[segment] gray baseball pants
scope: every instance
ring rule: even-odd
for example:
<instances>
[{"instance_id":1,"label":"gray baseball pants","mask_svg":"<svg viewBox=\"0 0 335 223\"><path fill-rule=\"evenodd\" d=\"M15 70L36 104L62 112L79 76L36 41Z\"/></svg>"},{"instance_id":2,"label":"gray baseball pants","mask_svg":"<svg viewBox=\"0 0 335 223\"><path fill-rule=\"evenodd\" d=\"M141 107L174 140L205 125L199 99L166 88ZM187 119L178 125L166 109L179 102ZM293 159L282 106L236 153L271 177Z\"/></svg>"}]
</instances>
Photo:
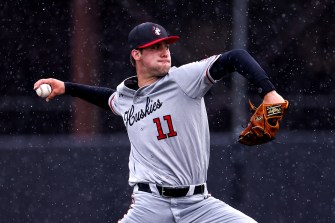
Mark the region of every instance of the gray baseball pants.
<instances>
[{"instance_id":1,"label":"gray baseball pants","mask_svg":"<svg viewBox=\"0 0 335 223\"><path fill-rule=\"evenodd\" d=\"M204 194L194 195L176 198L162 197L151 185L152 193L139 191L135 185L133 196L133 202L128 212L119 222L123 223L192 223L256 223L256 221L243 213L235 209L222 201L215 198L209 195L206 189Z\"/></svg>"}]
</instances>

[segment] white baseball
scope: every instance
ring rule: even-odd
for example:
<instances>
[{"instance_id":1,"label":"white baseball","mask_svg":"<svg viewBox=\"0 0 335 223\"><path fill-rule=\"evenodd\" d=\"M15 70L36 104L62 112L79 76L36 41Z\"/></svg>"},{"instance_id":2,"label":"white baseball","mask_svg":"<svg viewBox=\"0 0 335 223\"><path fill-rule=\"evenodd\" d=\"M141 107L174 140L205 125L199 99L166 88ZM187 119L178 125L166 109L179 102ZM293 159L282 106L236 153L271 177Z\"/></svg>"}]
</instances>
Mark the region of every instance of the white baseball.
<instances>
[{"instance_id":1,"label":"white baseball","mask_svg":"<svg viewBox=\"0 0 335 223\"><path fill-rule=\"evenodd\" d=\"M41 84L36 90L36 94L41 97L45 98L46 96L47 98L48 94L49 96L52 90L50 85L48 84Z\"/></svg>"}]
</instances>

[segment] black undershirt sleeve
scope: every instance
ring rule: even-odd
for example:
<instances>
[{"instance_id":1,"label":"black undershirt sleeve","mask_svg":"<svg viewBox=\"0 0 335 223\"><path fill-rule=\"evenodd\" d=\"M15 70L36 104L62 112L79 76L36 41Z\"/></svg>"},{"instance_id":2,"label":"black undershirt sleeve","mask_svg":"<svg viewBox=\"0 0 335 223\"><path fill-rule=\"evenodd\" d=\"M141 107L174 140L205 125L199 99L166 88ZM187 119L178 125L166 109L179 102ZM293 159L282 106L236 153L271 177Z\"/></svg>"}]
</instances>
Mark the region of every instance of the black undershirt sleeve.
<instances>
[{"instance_id":1,"label":"black undershirt sleeve","mask_svg":"<svg viewBox=\"0 0 335 223\"><path fill-rule=\"evenodd\" d=\"M109 97L116 91L114 90L109 88L103 87L99 87L86 85L69 82L65 82L65 94L80 98L88 102L107 110L111 110L108 104Z\"/></svg>"},{"instance_id":2,"label":"black undershirt sleeve","mask_svg":"<svg viewBox=\"0 0 335 223\"><path fill-rule=\"evenodd\" d=\"M269 78L266 73L250 54L246 51L241 49L235 49L237 50L232 50L224 53L220 55L220 56L214 63L210 69L210 74L213 79L218 80L224 76L235 71L241 74L257 87L258 93L261 98L263 98L265 94L275 89L274 85L270 82Z\"/></svg>"}]
</instances>

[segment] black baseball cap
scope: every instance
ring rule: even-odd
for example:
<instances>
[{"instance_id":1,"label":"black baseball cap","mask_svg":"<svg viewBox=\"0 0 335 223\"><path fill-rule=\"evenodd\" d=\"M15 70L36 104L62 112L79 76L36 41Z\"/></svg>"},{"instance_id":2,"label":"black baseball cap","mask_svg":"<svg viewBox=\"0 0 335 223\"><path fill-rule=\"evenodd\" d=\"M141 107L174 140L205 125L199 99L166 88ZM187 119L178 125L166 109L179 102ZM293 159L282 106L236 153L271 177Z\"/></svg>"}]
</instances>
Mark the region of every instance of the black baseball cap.
<instances>
[{"instance_id":1,"label":"black baseball cap","mask_svg":"<svg viewBox=\"0 0 335 223\"><path fill-rule=\"evenodd\" d=\"M161 25L150 22L146 22L139 25L138 25L131 30L128 36L128 42L131 50L134 49L140 49L145 48L160 42L164 41L170 44L171 44L179 40L179 36L169 36L167 32L164 27L161 26Z\"/></svg>"}]
</instances>

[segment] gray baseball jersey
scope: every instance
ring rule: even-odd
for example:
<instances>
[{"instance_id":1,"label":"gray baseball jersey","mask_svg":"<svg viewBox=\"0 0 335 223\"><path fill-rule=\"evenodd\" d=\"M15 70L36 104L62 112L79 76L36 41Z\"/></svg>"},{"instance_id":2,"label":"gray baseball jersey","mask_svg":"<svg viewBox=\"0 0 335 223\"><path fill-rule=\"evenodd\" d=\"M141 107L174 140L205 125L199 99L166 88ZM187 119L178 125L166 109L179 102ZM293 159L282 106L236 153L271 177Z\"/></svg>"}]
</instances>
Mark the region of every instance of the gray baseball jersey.
<instances>
[{"instance_id":1,"label":"gray baseball jersey","mask_svg":"<svg viewBox=\"0 0 335 223\"><path fill-rule=\"evenodd\" d=\"M136 80L136 77L131 77L127 79L118 86L116 92L109 98L109 106L114 113L123 117L123 120L127 130L131 146L129 161L129 184L132 186L139 182L156 183L154 184L176 186L201 184L206 182L210 151L210 139L207 114L203 97L215 82L209 73L209 69L218 56L213 56L204 60L187 64L177 68L173 66L167 75L150 85L135 90L127 87L127 83Z\"/></svg>"}]
</instances>

